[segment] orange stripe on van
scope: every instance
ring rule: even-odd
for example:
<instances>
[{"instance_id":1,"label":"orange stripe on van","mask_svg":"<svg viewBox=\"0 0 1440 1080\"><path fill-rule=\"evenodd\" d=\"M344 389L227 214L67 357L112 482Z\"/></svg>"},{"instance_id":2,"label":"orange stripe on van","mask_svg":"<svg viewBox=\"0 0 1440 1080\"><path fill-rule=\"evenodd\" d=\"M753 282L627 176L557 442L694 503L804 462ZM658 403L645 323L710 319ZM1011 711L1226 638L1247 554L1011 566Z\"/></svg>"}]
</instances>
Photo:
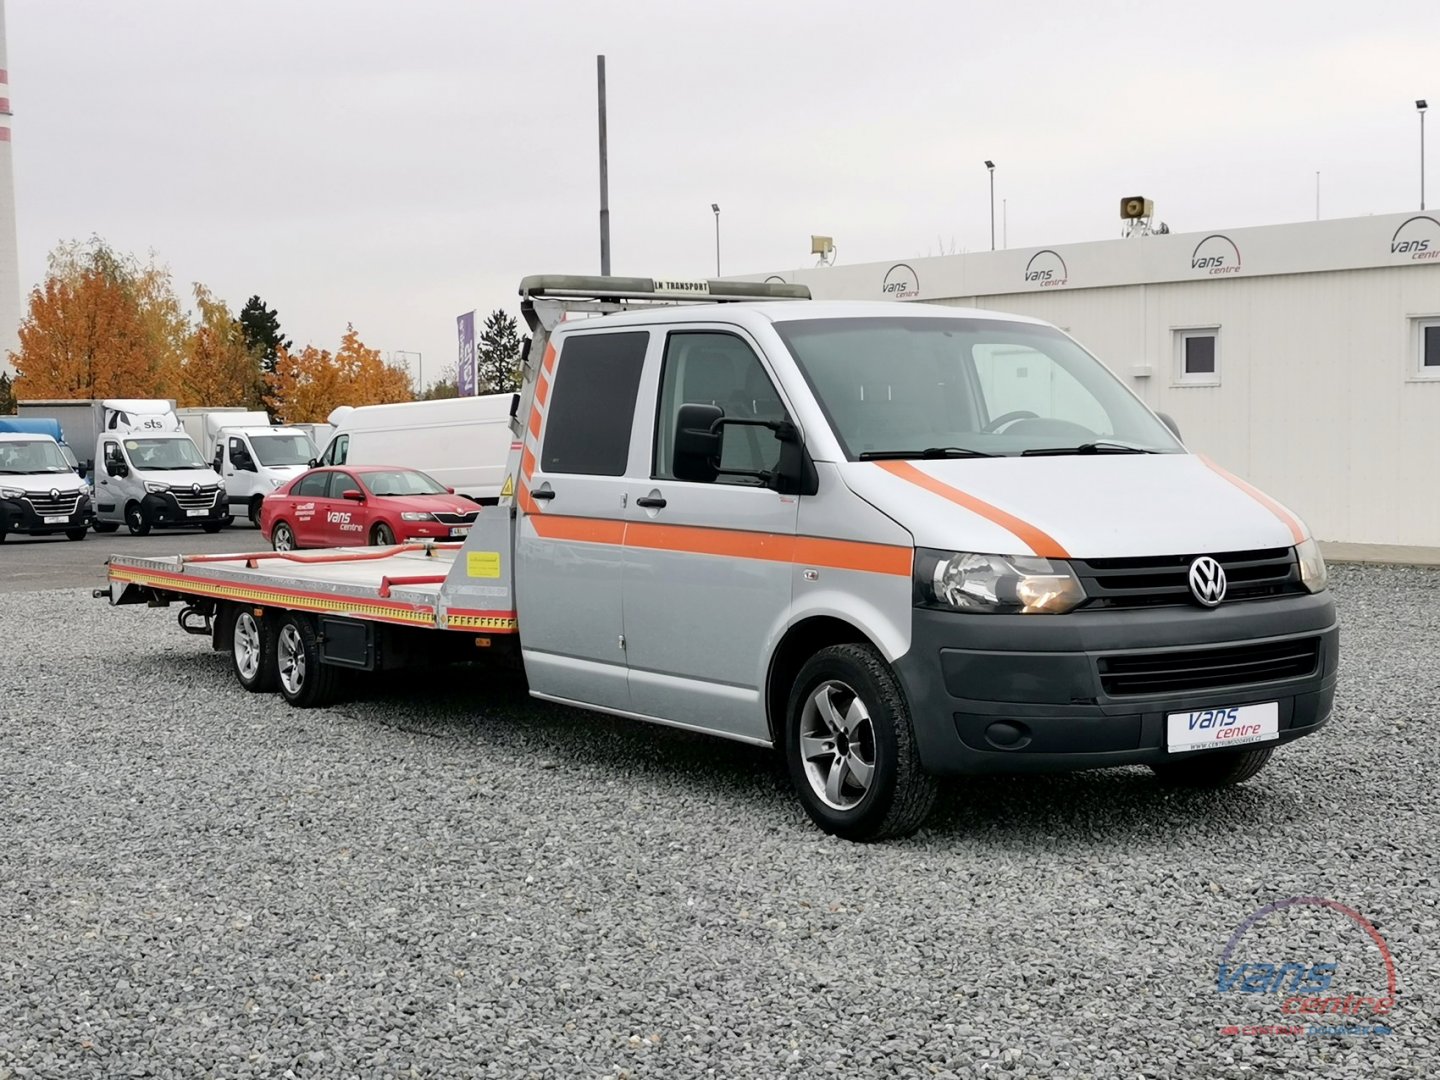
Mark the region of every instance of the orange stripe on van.
<instances>
[{"instance_id":1,"label":"orange stripe on van","mask_svg":"<svg viewBox=\"0 0 1440 1080\"><path fill-rule=\"evenodd\" d=\"M530 434L538 441L541 429L541 415L538 408L533 408L529 418L528 427Z\"/></svg>"},{"instance_id":2,"label":"orange stripe on van","mask_svg":"<svg viewBox=\"0 0 1440 1080\"><path fill-rule=\"evenodd\" d=\"M912 567L913 549L909 547L801 536L796 539L793 562L799 563L899 576L910 576Z\"/></svg>"},{"instance_id":3,"label":"orange stripe on van","mask_svg":"<svg viewBox=\"0 0 1440 1080\"><path fill-rule=\"evenodd\" d=\"M625 538L626 523L620 520L539 514L528 518L539 536L545 539L622 546Z\"/></svg>"},{"instance_id":4,"label":"orange stripe on van","mask_svg":"<svg viewBox=\"0 0 1440 1080\"><path fill-rule=\"evenodd\" d=\"M536 403L540 405L544 405L548 397L550 386L549 379L543 374L537 379L534 398Z\"/></svg>"},{"instance_id":5,"label":"orange stripe on van","mask_svg":"<svg viewBox=\"0 0 1440 1080\"><path fill-rule=\"evenodd\" d=\"M794 550L794 537L771 533L730 530L691 526L673 526L637 522L629 525L625 541L627 546L692 554L699 554L782 562L792 562Z\"/></svg>"},{"instance_id":6,"label":"orange stripe on van","mask_svg":"<svg viewBox=\"0 0 1440 1080\"><path fill-rule=\"evenodd\" d=\"M552 373L556 360L556 351L553 344L547 342L546 350L543 361L543 369L546 374Z\"/></svg>"},{"instance_id":7,"label":"orange stripe on van","mask_svg":"<svg viewBox=\"0 0 1440 1080\"><path fill-rule=\"evenodd\" d=\"M522 451L521 474L524 479L529 480L533 473L535 466L535 459L531 450L527 447Z\"/></svg>"},{"instance_id":8,"label":"orange stripe on van","mask_svg":"<svg viewBox=\"0 0 1440 1080\"><path fill-rule=\"evenodd\" d=\"M1297 519L1277 502L1239 477L1229 472L1204 455L1195 455L1209 468L1245 492L1268 509L1286 525L1297 545L1303 542L1306 538L1304 530Z\"/></svg>"},{"instance_id":9,"label":"orange stripe on van","mask_svg":"<svg viewBox=\"0 0 1440 1080\"><path fill-rule=\"evenodd\" d=\"M1050 535L1019 518L974 496L935 479L906 461L876 462L881 468L899 478L908 481L979 515L1009 531L1031 548L1035 555L1046 558L1069 558L1067 551Z\"/></svg>"}]
</instances>

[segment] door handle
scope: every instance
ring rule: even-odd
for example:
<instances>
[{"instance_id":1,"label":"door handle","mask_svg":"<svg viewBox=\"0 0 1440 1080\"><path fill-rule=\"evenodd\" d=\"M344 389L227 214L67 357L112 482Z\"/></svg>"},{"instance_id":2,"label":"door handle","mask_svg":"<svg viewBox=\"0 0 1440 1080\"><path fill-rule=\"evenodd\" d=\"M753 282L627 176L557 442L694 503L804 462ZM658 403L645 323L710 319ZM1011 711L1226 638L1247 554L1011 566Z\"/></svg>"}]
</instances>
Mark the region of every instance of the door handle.
<instances>
[{"instance_id":1,"label":"door handle","mask_svg":"<svg viewBox=\"0 0 1440 1080\"><path fill-rule=\"evenodd\" d=\"M649 509L658 509L663 508L667 505L667 501L664 497L645 496L640 497L635 500L637 506Z\"/></svg>"},{"instance_id":2,"label":"door handle","mask_svg":"<svg viewBox=\"0 0 1440 1080\"><path fill-rule=\"evenodd\" d=\"M551 489L534 490L529 494L532 499L544 501L552 500L555 496L555 492Z\"/></svg>"}]
</instances>

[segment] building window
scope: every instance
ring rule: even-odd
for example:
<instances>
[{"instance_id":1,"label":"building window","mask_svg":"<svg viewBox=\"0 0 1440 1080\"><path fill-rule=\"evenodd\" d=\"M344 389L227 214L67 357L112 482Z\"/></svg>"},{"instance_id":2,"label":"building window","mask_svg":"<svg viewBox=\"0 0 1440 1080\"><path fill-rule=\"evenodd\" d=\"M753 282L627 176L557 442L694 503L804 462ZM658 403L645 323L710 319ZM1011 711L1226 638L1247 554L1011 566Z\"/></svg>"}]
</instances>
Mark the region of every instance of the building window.
<instances>
[{"instance_id":1,"label":"building window","mask_svg":"<svg viewBox=\"0 0 1440 1080\"><path fill-rule=\"evenodd\" d=\"M1220 384L1220 360L1218 346L1219 329L1214 327L1179 329L1175 330L1175 382L1179 384L1215 386Z\"/></svg>"},{"instance_id":2,"label":"building window","mask_svg":"<svg viewBox=\"0 0 1440 1080\"><path fill-rule=\"evenodd\" d=\"M1414 320L1416 324L1415 347L1415 364L1414 377L1425 379L1440 379L1440 317L1431 317Z\"/></svg>"}]
</instances>

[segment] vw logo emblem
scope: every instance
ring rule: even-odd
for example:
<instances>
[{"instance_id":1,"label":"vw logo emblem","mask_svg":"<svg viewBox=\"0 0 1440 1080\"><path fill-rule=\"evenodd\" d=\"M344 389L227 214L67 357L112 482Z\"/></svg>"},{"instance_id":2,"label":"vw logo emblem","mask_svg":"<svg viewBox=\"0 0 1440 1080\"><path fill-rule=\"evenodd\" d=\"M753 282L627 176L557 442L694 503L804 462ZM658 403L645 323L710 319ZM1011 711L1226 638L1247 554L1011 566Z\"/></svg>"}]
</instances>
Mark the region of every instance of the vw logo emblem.
<instances>
[{"instance_id":1,"label":"vw logo emblem","mask_svg":"<svg viewBox=\"0 0 1440 1080\"><path fill-rule=\"evenodd\" d=\"M1197 602L1204 606L1212 608L1217 606L1224 600L1227 590L1227 579L1223 568L1217 560L1209 556L1202 556L1192 562L1189 569L1188 580L1190 589Z\"/></svg>"}]
</instances>

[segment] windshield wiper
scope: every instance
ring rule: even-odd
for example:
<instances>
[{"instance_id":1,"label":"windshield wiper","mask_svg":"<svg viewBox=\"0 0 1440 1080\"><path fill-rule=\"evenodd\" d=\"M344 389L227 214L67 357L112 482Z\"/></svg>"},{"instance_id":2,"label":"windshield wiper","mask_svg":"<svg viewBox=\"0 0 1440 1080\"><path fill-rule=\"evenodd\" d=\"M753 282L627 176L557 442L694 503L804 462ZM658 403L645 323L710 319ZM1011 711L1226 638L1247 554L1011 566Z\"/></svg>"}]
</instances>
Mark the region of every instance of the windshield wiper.
<instances>
[{"instance_id":1,"label":"windshield wiper","mask_svg":"<svg viewBox=\"0 0 1440 1080\"><path fill-rule=\"evenodd\" d=\"M865 451L858 455L858 460L866 461L879 460L921 459L924 460L950 458L993 457L997 455L969 448L959 447L931 447L926 449Z\"/></svg>"},{"instance_id":2,"label":"windshield wiper","mask_svg":"<svg viewBox=\"0 0 1440 1080\"><path fill-rule=\"evenodd\" d=\"M1098 441L1081 444L1073 447L1036 448L1023 451L1021 456L1049 456L1105 454L1153 454L1157 451L1116 442Z\"/></svg>"}]
</instances>

